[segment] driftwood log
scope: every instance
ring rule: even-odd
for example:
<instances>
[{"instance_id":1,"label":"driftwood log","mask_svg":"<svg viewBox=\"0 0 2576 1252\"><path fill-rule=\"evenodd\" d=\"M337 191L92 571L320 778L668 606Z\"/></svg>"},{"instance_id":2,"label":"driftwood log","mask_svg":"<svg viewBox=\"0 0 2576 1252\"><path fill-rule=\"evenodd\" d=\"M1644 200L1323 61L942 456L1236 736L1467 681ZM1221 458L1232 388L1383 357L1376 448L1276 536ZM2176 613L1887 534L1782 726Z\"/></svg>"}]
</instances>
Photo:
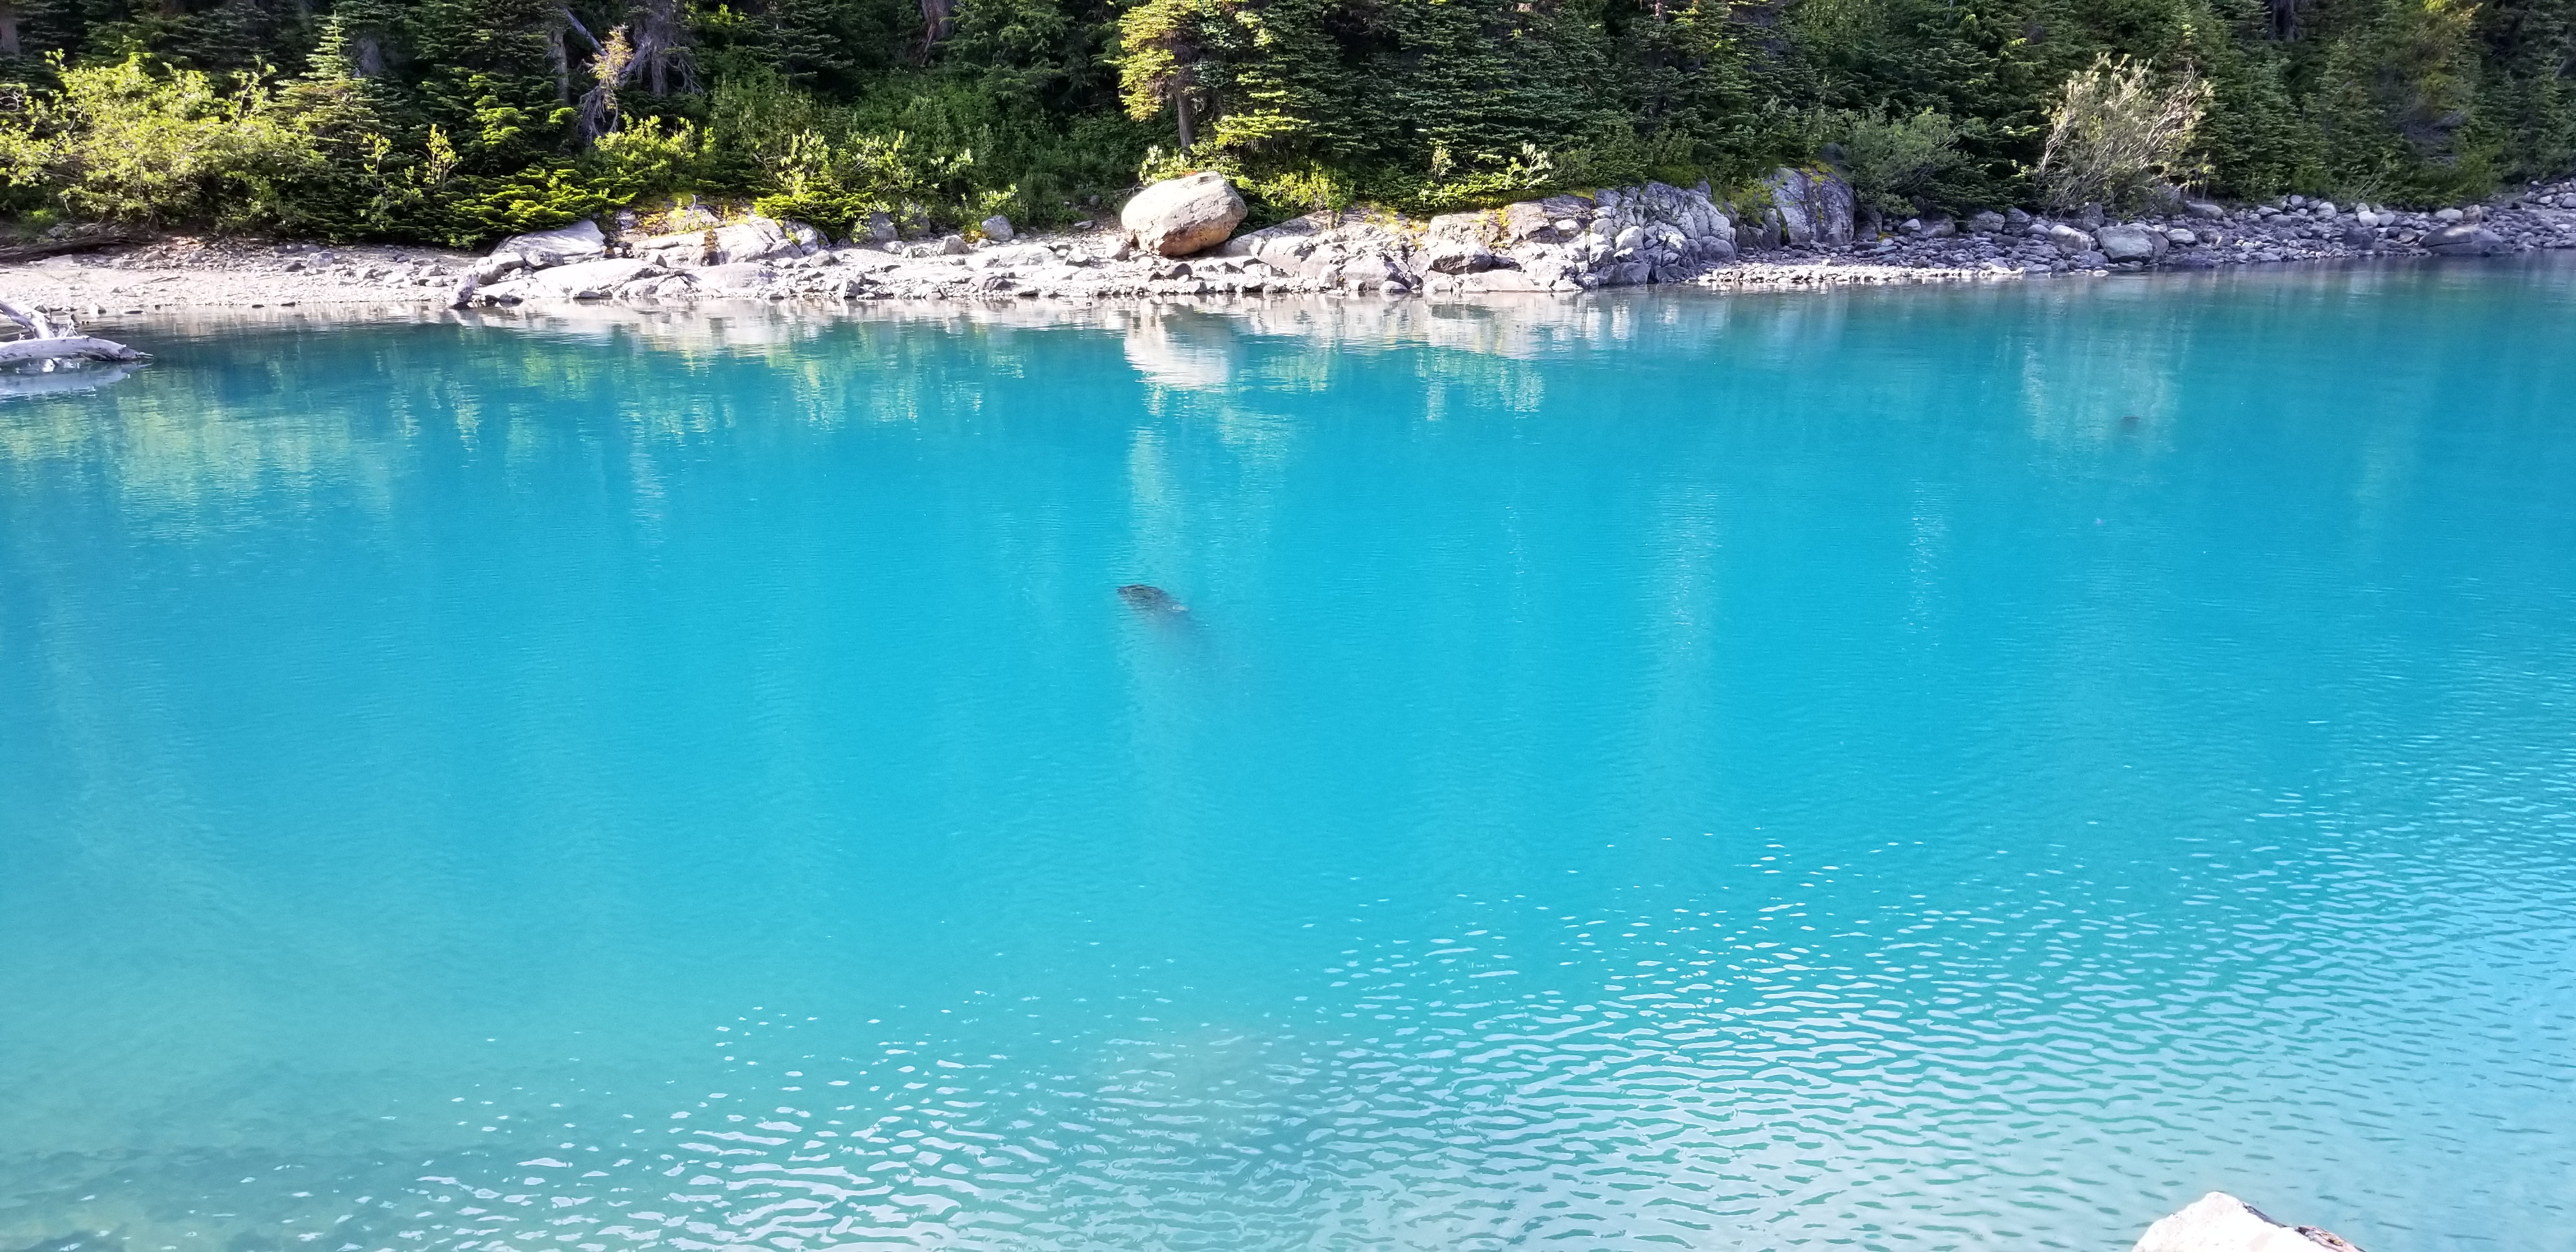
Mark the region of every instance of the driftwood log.
<instances>
[{"instance_id":1,"label":"driftwood log","mask_svg":"<svg viewBox=\"0 0 2576 1252\"><path fill-rule=\"evenodd\" d=\"M0 319L13 324L28 337L0 342L0 368L42 362L78 360L105 362L135 362L145 359L144 354L115 341L69 333L67 326L58 325L39 310L0 298Z\"/></svg>"},{"instance_id":2,"label":"driftwood log","mask_svg":"<svg viewBox=\"0 0 2576 1252\"><path fill-rule=\"evenodd\" d=\"M73 359L107 362L130 362L142 360L143 354L121 343L88 336L65 336L42 339L31 338L0 343L0 368L39 361Z\"/></svg>"}]
</instances>

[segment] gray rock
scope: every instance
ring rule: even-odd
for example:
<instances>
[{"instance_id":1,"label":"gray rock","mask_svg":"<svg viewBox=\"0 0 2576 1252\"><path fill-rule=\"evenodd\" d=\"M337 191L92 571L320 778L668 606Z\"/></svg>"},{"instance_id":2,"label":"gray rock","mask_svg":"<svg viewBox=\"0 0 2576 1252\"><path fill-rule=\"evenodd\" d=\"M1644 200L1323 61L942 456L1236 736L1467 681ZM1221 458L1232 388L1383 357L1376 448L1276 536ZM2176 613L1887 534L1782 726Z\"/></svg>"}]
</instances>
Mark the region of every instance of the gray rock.
<instances>
[{"instance_id":1,"label":"gray rock","mask_svg":"<svg viewBox=\"0 0 2576 1252\"><path fill-rule=\"evenodd\" d=\"M2176 246L2189 246L2198 241L2197 235L2190 229L2179 227L2170 227L2162 231L2169 244Z\"/></svg>"},{"instance_id":2,"label":"gray rock","mask_svg":"<svg viewBox=\"0 0 2576 1252\"><path fill-rule=\"evenodd\" d=\"M936 243L934 255L949 256L963 255L970 249L961 234L949 234L941 237Z\"/></svg>"},{"instance_id":3,"label":"gray rock","mask_svg":"<svg viewBox=\"0 0 2576 1252\"><path fill-rule=\"evenodd\" d=\"M1483 212L1460 212L1433 216L1425 224L1425 238L1434 241L1470 241L1482 244L1501 240L1504 214Z\"/></svg>"},{"instance_id":4,"label":"gray rock","mask_svg":"<svg viewBox=\"0 0 2576 1252\"><path fill-rule=\"evenodd\" d=\"M979 228L986 239L999 243L1008 243L1016 237L1012 224L1006 216L995 215L985 219L979 224Z\"/></svg>"},{"instance_id":5,"label":"gray rock","mask_svg":"<svg viewBox=\"0 0 2576 1252\"><path fill-rule=\"evenodd\" d=\"M2426 233L2421 240L2422 245L2437 256L2485 256L2496 255L2509 251L2511 246L2499 235L2484 226L2466 222L2455 222Z\"/></svg>"},{"instance_id":6,"label":"gray rock","mask_svg":"<svg viewBox=\"0 0 2576 1252\"><path fill-rule=\"evenodd\" d=\"M723 263L694 271L694 276L702 287L713 293L733 295L759 294L776 275L771 267L757 262Z\"/></svg>"},{"instance_id":7,"label":"gray rock","mask_svg":"<svg viewBox=\"0 0 2576 1252\"><path fill-rule=\"evenodd\" d=\"M2360 1252L2352 1244L2333 1233L2309 1226L2292 1227L2278 1222L2235 1197L2222 1192L2211 1192L2187 1207L2153 1223L2135 1245L2132 1252Z\"/></svg>"},{"instance_id":8,"label":"gray rock","mask_svg":"<svg viewBox=\"0 0 2576 1252\"><path fill-rule=\"evenodd\" d=\"M1597 286L1617 286L1642 285L1649 281L1652 272L1650 263L1640 260L1605 264L1598 267L1589 274Z\"/></svg>"},{"instance_id":9,"label":"gray rock","mask_svg":"<svg viewBox=\"0 0 2576 1252\"><path fill-rule=\"evenodd\" d=\"M2376 247L2378 240L2376 230L2370 226L2357 222L2346 227L2341 233L2341 242L2348 248L2359 251L2367 251Z\"/></svg>"},{"instance_id":10,"label":"gray rock","mask_svg":"<svg viewBox=\"0 0 2576 1252\"><path fill-rule=\"evenodd\" d=\"M2160 258L2170 244L2161 231L2154 231L2134 224L2116 224L2102 227L2094 233L2099 252L2111 262L2130 264L2151 264Z\"/></svg>"},{"instance_id":11,"label":"gray rock","mask_svg":"<svg viewBox=\"0 0 2576 1252\"><path fill-rule=\"evenodd\" d=\"M1814 222L1819 242L1834 245L1848 245L1854 240L1856 198L1851 188L1838 175L1822 174L1810 179L1811 200L1815 207Z\"/></svg>"},{"instance_id":12,"label":"gray rock","mask_svg":"<svg viewBox=\"0 0 2576 1252\"><path fill-rule=\"evenodd\" d=\"M1768 193L1767 218L1776 225L1781 240L1792 245L1849 245L1855 233L1854 198L1848 185L1831 173L1812 173L1783 167L1762 182Z\"/></svg>"},{"instance_id":13,"label":"gray rock","mask_svg":"<svg viewBox=\"0 0 2576 1252\"><path fill-rule=\"evenodd\" d=\"M1223 243L1248 212L1243 198L1221 173L1201 172L1149 185L1121 208L1121 225L1134 236L1140 249L1160 255L1174 257L1189 255Z\"/></svg>"},{"instance_id":14,"label":"gray rock","mask_svg":"<svg viewBox=\"0 0 2576 1252\"><path fill-rule=\"evenodd\" d=\"M2096 242L2089 233L2064 223L2049 222L2035 232L2061 255L2070 258L2093 250Z\"/></svg>"},{"instance_id":15,"label":"gray rock","mask_svg":"<svg viewBox=\"0 0 2576 1252\"><path fill-rule=\"evenodd\" d=\"M859 236L868 242L880 244L891 243L899 237L898 227L891 215L881 212L870 213Z\"/></svg>"},{"instance_id":16,"label":"gray rock","mask_svg":"<svg viewBox=\"0 0 2576 1252\"><path fill-rule=\"evenodd\" d=\"M610 298L622 286L641 277L657 277L664 271L652 261L639 259L597 259L537 270L517 282L518 294L524 299L552 299L597 300Z\"/></svg>"},{"instance_id":17,"label":"gray rock","mask_svg":"<svg viewBox=\"0 0 2576 1252\"><path fill-rule=\"evenodd\" d=\"M728 225L641 238L628 242L633 256L675 268L730 264L809 255L821 249L823 242L821 233L811 226L756 216Z\"/></svg>"},{"instance_id":18,"label":"gray rock","mask_svg":"<svg viewBox=\"0 0 2576 1252\"><path fill-rule=\"evenodd\" d=\"M1921 236L1926 239L1940 239L1956 237L1959 233L1956 222L1946 214L1922 221Z\"/></svg>"},{"instance_id":19,"label":"gray rock","mask_svg":"<svg viewBox=\"0 0 2576 1252\"><path fill-rule=\"evenodd\" d=\"M2183 204L2183 208L2191 217L2203 220L2224 220L2228 212L2221 206L2213 202L2194 200L2186 200Z\"/></svg>"},{"instance_id":20,"label":"gray rock","mask_svg":"<svg viewBox=\"0 0 2576 1252\"><path fill-rule=\"evenodd\" d=\"M2443 208L2431 215L2436 221L2447 225L2461 222L2465 215L2462 210L2455 208Z\"/></svg>"},{"instance_id":21,"label":"gray rock","mask_svg":"<svg viewBox=\"0 0 2576 1252\"><path fill-rule=\"evenodd\" d=\"M2087 251L2071 258L2071 263L2074 267L2082 269L2105 269L2110 262L2105 254L2099 251Z\"/></svg>"},{"instance_id":22,"label":"gray rock","mask_svg":"<svg viewBox=\"0 0 2576 1252\"><path fill-rule=\"evenodd\" d=\"M1496 267L1496 255L1480 241L1472 238L1434 239L1427 253L1427 267L1435 272L1453 275L1478 273Z\"/></svg>"},{"instance_id":23,"label":"gray rock","mask_svg":"<svg viewBox=\"0 0 2576 1252\"><path fill-rule=\"evenodd\" d=\"M513 269L541 269L600 258L605 255L606 239L597 222L584 220L557 229L513 236L498 243L476 272L487 279Z\"/></svg>"},{"instance_id":24,"label":"gray rock","mask_svg":"<svg viewBox=\"0 0 2576 1252\"><path fill-rule=\"evenodd\" d=\"M1967 229L1974 234L1988 235L2001 233L2010 222L2002 215L1989 210L1973 214L1967 222Z\"/></svg>"}]
</instances>

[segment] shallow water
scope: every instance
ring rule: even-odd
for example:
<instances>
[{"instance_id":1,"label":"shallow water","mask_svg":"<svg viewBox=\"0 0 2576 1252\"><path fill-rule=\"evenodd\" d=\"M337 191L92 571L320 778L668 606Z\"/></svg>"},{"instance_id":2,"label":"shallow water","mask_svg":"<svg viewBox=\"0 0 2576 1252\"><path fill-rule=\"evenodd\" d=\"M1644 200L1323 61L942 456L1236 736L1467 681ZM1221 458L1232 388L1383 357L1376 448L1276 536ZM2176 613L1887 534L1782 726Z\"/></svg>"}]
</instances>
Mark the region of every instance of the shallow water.
<instances>
[{"instance_id":1,"label":"shallow water","mask_svg":"<svg viewBox=\"0 0 2576 1252\"><path fill-rule=\"evenodd\" d=\"M2498 265L1466 309L1280 306L1258 313L995 313L930 320L126 327L160 361L103 390L0 404L0 1250L59 1240L147 1252L944 1248L2123 1248L2145 1222L2217 1186L2380 1251L2568 1247L2576 1167L2576 268ZM1164 587L1188 612L1140 611L1117 586Z\"/></svg>"}]
</instances>

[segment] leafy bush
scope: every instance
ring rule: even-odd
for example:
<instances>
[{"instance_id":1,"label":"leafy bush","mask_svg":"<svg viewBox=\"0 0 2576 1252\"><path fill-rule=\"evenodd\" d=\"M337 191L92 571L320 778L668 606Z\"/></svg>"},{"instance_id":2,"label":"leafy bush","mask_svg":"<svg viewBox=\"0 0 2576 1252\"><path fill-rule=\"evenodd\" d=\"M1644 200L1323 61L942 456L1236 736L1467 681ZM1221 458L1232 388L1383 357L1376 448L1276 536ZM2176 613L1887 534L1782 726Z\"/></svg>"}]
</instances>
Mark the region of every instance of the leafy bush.
<instances>
[{"instance_id":1,"label":"leafy bush","mask_svg":"<svg viewBox=\"0 0 2576 1252\"><path fill-rule=\"evenodd\" d=\"M107 65L69 66L57 55L53 62L60 89L31 92L19 114L0 120L0 176L15 188L45 187L74 216L148 224L207 223L234 229L271 226L296 216L282 194L297 182L322 174L329 163L314 135L301 128L267 81L248 75L225 80L187 69L155 77L137 56Z\"/></svg>"},{"instance_id":2,"label":"leafy bush","mask_svg":"<svg viewBox=\"0 0 2576 1252\"><path fill-rule=\"evenodd\" d=\"M1964 165L1967 158L1960 148L1961 129L1948 115L1925 109L1911 116L1891 118L1882 110L1850 116L1840 141L1851 187L1864 204L1900 216L1931 204L1942 181Z\"/></svg>"},{"instance_id":3,"label":"leafy bush","mask_svg":"<svg viewBox=\"0 0 2576 1252\"><path fill-rule=\"evenodd\" d=\"M2050 206L2067 210L2093 201L2123 213L2143 207L2158 184L2195 182L2206 170L2191 157L2196 129L2207 111L2210 86L2187 71L2169 85L2157 86L2145 64L2104 56L2090 68L2068 77L2051 117L2051 126L2036 174Z\"/></svg>"}]
</instances>

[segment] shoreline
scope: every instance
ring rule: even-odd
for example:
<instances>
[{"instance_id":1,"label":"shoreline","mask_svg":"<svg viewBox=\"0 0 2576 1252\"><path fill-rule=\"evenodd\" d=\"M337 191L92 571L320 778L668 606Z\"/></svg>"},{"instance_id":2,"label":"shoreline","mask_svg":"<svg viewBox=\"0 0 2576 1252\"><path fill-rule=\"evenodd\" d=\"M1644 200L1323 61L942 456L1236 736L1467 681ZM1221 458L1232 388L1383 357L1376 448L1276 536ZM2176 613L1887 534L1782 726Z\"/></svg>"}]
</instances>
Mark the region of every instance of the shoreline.
<instances>
[{"instance_id":1,"label":"shoreline","mask_svg":"<svg viewBox=\"0 0 2576 1252\"><path fill-rule=\"evenodd\" d=\"M530 236L504 241L488 254L406 245L334 245L174 236L0 265L0 296L75 322L161 313L300 310L387 315L613 307L669 312L752 304L834 307L1202 304L1280 297L1384 303L1489 303L1497 297L1570 297L1617 290L1820 291L1850 287L1951 286L2047 278L2308 268L2318 262L2504 258L2576 248L2576 182L2534 190L2508 204L2422 214L2347 212L2325 203L2228 209L2191 203L2175 216L2084 228L2019 214L1904 222L1901 233L1848 243L1799 220L1798 205L1752 214L1692 191L1652 185L1416 221L1360 212L1318 213L1238 236L1197 256L1166 258L1137 252L1123 230L1097 229L970 244L961 238L825 246L808 228L756 219L724 228L742 240L697 266L654 255L613 257L597 243L567 258L520 262ZM1665 231L1673 251L1622 232L1614 253L1609 234L1627 220ZM1687 239L1661 222L1715 222Z\"/></svg>"}]
</instances>

